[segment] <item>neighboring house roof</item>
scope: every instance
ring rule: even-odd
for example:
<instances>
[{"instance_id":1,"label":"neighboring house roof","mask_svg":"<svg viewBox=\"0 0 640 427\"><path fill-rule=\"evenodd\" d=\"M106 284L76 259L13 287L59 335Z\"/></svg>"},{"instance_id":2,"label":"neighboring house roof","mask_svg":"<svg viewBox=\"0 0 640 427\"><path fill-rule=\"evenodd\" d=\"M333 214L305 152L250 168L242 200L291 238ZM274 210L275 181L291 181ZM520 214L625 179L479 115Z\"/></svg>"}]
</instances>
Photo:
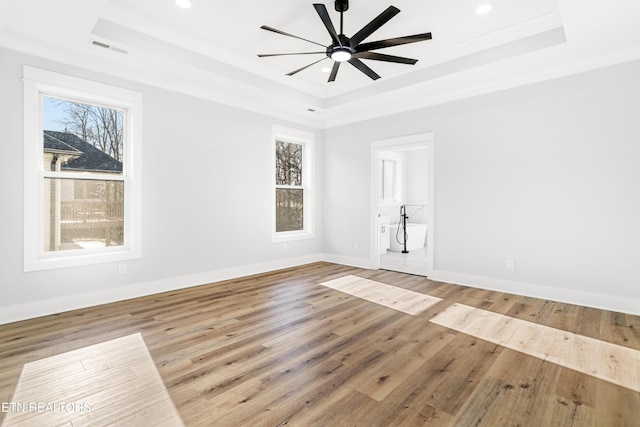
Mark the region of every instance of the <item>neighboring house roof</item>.
<instances>
[{"instance_id":1,"label":"neighboring house roof","mask_svg":"<svg viewBox=\"0 0 640 427\"><path fill-rule=\"evenodd\" d=\"M62 165L61 170L97 171L106 172L122 172L122 162L110 156L93 145L70 133L46 130L44 132L44 151L53 152L60 152L78 155L80 156Z\"/></svg>"},{"instance_id":2,"label":"neighboring house roof","mask_svg":"<svg viewBox=\"0 0 640 427\"><path fill-rule=\"evenodd\" d=\"M44 151L47 152L64 154L81 155L82 152L58 139L46 133L52 131L44 131Z\"/></svg>"}]
</instances>

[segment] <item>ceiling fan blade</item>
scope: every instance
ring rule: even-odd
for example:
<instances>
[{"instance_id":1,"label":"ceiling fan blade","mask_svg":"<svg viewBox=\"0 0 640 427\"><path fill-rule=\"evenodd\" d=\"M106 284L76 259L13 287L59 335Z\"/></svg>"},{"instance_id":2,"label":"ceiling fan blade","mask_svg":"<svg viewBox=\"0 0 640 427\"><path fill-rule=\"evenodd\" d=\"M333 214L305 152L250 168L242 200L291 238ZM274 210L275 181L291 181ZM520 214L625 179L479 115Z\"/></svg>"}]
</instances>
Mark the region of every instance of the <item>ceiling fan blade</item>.
<instances>
[{"instance_id":1,"label":"ceiling fan blade","mask_svg":"<svg viewBox=\"0 0 640 427\"><path fill-rule=\"evenodd\" d=\"M361 42L369 36L401 11L393 6L389 6L388 8L366 25L352 37L351 36L350 43L351 47L354 48Z\"/></svg>"},{"instance_id":2,"label":"ceiling fan blade","mask_svg":"<svg viewBox=\"0 0 640 427\"><path fill-rule=\"evenodd\" d=\"M333 43L342 46L337 33L328 14L328 12L325 5L317 3L313 5L325 26L331 36Z\"/></svg>"},{"instance_id":3,"label":"ceiling fan blade","mask_svg":"<svg viewBox=\"0 0 640 427\"><path fill-rule=\"evenodd\" d=\"M324 57L326 58L323 58L314 62L303 67L293 71L289 73L286 74L289 76L291 76L314 65L317 63L326 59L328 59L328 57Z\"/></svg>"},{"instance_id":4,"label":"ceiling fan blade","mask_svg":"<svg viewBox=\"0 0 640 427\"><path fill-rule=\"evenodd\" d=\"M352 57L348 62L356 68L371 78L371 79L376 80L380 78L380 76L378 75L370 68L361 61L359 59L355 58Z\"/></svg>"},{"instance_id":5,"label":"ceiling fan blade","mask_svg":"<svg viewBox=\"0 0 640 427\"><path fill-rule=\"evenodd\" d=\"M321 46L326 48L326 46L320 43L315 42L304 38L293 35L289 33L284 32L265 25L264 25L259 28L279 34L291 37L305 41Z\"/></svg>"},{"instance_id":6,"label":"ceiling fan blade","mask_svg":"<svg viewBox=\"0 0 640 427\"><path fill-rule=\"evenodd\" d=\"M335 61L329 78L327 82L331 82L335 81L337 74L339 68L341 63L337 61Z\"/></svg>"},{"instance_id":7,"label":"ceiling fan blade","mask_svg":"<svg viewBox=\"0 0 640 427\"><path fill-rule=\"evenodd\" d=\"M354 48L356 52L361 52L379 49L389 47L406 44L428 40L432 39L431 33L422 33L424 34L419 34L395 38L360 44Z\"/></svg>"},{"instance_id":8,"label":"ceiling fan blade","mask_svg":"<svg viewBox=\"0 0 640 427\"><path fill-rule=\"evenodd\" d=\"M281 56L298 55L302 55L321 54L325 54L326 56L326 51L322 51L324 52L309 52L289 53L285 53L265 54L259 54L256 56L261 57L268 57Z\"/></svg>"},{"instance_id":9,"label":"ceiling fan blade","mask_svg":"<svg viewBox=\"0 0 640 427\"><path fill-rule=\"evenodd\" d=\"M352 55L357 58L383 61L397 63L408 64L413 65L418 62L418 60L409 58L390 55L383 54L372 52L359 52Z\"/></svg>"}]
</instances>

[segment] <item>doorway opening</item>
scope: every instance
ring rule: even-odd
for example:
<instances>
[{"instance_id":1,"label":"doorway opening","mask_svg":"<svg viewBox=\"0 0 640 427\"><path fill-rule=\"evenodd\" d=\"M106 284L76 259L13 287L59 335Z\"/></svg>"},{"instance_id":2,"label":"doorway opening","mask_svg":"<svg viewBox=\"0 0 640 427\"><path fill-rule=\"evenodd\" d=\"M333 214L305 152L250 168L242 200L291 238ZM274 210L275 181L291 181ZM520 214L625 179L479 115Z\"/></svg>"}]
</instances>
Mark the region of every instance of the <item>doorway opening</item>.
<instances>
[{"instance_id":1,"label":"doorway opening","mask_svg":"<svg viewBox=\"0 0 640 427\"><path fill-rule=\"evenodd\" d=\"M384 269L425 276L429 276L434 269L434 207L433 203L434 151L434 133L421 134L371 142L371 265L376 269Z\"/></svg>"}]
</instances>

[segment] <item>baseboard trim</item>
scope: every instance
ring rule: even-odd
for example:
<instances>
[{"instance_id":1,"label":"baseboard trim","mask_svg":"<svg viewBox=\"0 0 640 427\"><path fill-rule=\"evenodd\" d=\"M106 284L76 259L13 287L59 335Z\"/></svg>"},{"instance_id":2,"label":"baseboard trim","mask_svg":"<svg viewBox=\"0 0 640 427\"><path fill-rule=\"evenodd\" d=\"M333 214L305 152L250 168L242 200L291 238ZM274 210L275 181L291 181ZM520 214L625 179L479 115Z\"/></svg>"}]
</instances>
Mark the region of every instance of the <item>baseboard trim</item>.
<instances>
[{"instance_id":1,"label":"baseboard trim","mask_svg":"<svg viewBox=\"0 0 640 427\"><path fill-rule=\"evenodd\" d=\"M324 253L284 259L218 270L192 275L171 278L85 293L61 297L4 307L0 313L0 325L114 302L212 283L323 261L366 269L372 269L370 259L350 257ZM640 300L609 295L500 279L439 270L435 270L429 278L433 280L477 288L521 295L636 315L640 315Z\"/></svg>"},{"instance_id":2,"label":"baseboard trim","mask_svg":"<svg viewBox=\"0 0 640 427\"><path fill-rule=\"evenodd\" d=\"M324 260L324 255L320 254L310 255L224 269L186 276L182 276L107 289L94 292L71 295L4 307L0 312L0 325L28 319L40 317L129 299L211 283L303 265Z\"/></svg>"},{"instance_id":3,"label":"baseboard trim","mask_svg":"<svg viewBox=\"0 0 640 427\"><path fill-rule=\"evenodd\" d=\"M338 264L354 267L366 269L373 269L370 259L342 256L343 255L328 254L324 253L322 261Z\"/></svg>"},{"instance_id":4,"label":"baseboard trim","mask_svg":"<svg viewBox=\"0 0 640 427\"><path fill-rule=\"evenodd\" d=\"M554 301L579 305L593 308L626 313L634 315L640 315L640 300L636 299L564 288L560 287L554 287L487 277L439 270L435 270L429 279L465 286L490 290Z\"/></svg>"}]
</instances>

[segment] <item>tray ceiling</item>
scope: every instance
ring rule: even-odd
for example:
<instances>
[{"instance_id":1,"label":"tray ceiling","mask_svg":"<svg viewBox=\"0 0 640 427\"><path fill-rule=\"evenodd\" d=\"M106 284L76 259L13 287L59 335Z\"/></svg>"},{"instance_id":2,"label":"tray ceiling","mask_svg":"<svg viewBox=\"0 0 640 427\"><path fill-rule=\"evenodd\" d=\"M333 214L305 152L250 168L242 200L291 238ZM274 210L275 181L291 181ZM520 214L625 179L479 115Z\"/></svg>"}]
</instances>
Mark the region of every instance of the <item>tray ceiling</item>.
<instances>
[{"instance_id":1,"label":"tray ceiling","mask_svg":"<svg viewBox=\"0 0 640 427\"><path fill-rule=\"evenodd\" d=\"M292 76L284 75L324 56L312 55L257 58L258 53L317 51L317 45L259 29L265 25L328 45L330 39L311 2L284 0L228 2L193 0L191 9L178 8L173 0L23 0L19 2L0 0L0 45L122 77L184 92L252 110L285 117L319 127L329 127L567 74L640 57L640 33L637 29L640 5L622 0L613 0L605 4L590 0L489 0L494 9L482 16L474 13L480 1L351 0L349 9L344 15L345 35L350 36L392 4L402 11L366 40L371 41L426 32L432 32L433 40L383 49L378 52L419 59L415 66L364 60L383 78L373 81L350 66L342 66L336 82L327 83L328 73L321 71L333 63L329 58ZM333 9L333 1L326 1L326 5L335 26L339 27L339 14Z\"/></svg>"}]
</instances>

